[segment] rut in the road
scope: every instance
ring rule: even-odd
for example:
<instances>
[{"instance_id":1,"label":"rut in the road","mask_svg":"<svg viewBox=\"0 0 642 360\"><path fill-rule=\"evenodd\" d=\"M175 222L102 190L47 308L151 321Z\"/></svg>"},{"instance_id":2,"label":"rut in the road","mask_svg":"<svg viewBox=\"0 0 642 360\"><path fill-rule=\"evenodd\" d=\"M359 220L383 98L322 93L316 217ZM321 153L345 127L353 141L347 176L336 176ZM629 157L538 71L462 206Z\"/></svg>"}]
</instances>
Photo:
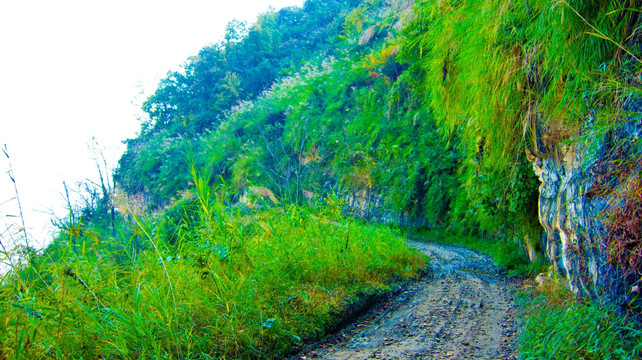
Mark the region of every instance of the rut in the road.
<instances>
[{"instance_id":1,"label":"rut in the road","mask_svg":"<svg viewBox=\"0 0 642 360\"><path fill-rule=\"evenodd\" d=\"M412 284L400 295L332 338L298 355L298 359L320 358L327 359L466 359L470 358L491 359L516 359L513 293L513 285L500 273L500 269L493 265L490 259L467 249L436 244L412 242L411 245L430 256L434 275Z\"/></svg>"}]
</instances>

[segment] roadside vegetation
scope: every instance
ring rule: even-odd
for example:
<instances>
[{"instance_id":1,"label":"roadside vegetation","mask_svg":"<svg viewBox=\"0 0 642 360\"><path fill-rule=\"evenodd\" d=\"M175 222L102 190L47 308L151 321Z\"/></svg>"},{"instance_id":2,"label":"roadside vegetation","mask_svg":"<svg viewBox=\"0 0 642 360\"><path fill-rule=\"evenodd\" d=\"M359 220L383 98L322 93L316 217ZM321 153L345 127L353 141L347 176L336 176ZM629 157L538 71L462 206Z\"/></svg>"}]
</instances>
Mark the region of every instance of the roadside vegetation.
<instances>
[{"instance_id":1,"label":"roadside vegetation","mask_svg":"<svg viewBox=\"0 0 642 360\"><path fill-rule=\"evenodd\" d=\"M642 355L642 332L636 319L625 316L621 309L607 302L602 303L588 299L578 299L568 288L563 279L556 276L550 278L541 278L540 284L534 287L520 292L518 301L523 313L520 328L520 358L525 359L639 359Z\"/></svg>"},{"instance_id":2,"label":"roadside vegetation","mask_svg":"<svg viewBox=\"0 0 642 360\"><path fill-rule=\"evenodd\" d=\"M138 216L130 211L119 220L116 238L106 236L99 228L67 229L41 254L32 256L27 263L4 276L0 294L0 359L156 358L177 359L242 358L281 358L303 344L319 337L341 320L346 308L366 295L386 292L397 282L416 276L427 264L425 258L407 247L399 233L388 228L342 217L332 208L304 208L293 205L263 209L227 206L197 179L193 197L176 204L171 210L179 214L168 227L163 216Z\"/></svg>"}]
</instances>

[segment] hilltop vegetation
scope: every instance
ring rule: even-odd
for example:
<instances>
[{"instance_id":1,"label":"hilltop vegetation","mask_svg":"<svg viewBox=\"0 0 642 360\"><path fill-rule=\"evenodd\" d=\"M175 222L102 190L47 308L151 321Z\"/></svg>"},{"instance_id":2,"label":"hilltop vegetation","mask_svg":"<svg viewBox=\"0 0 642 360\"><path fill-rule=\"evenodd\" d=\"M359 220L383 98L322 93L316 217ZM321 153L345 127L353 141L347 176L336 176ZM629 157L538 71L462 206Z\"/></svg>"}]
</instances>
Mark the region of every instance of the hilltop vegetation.
<instances>
[{"instance_id":1,"label":"hilltop vegetation","mask_svg":"<svg viewBox=\"0 0 642 360\"><path fill-rule=\"evenodd\" d=\"M412 213L418 218L432 216L427 221L432 224L445 224L450 200L457 186L454 174L457 168L457 139L448 141L439 136L430 111L422 99L425 91L404 62L400 61L398 37L409 15L412 2L400 1L388 6L385 2L368 1L355 8L343 8L342 17L333 19L338 23L333 43L314 53L288 73L283 73L274 83L237 100L223 110L227 116L210 119L201 131L194 131L192 120L198 118L200 110L181 112L188 106L171 97L162 102L160 94L171 93L180 88L193 95L189 103L210 103L189 86L163 83L157 92L146 104L148 109L173 109L172 117L148 110L149 118L139 138L131 140L115 177L126 193L143 195L153 205L165 205L180 199L180 193L189 187L190 175L180 154L190 151L198 168L208 169L213 178L223 178L230 186L230 192L241 194L251 186L266 186L278 197L297 203L305 203L312 193L319 198L334 191L340 194L351 191L381 194L384 189L386 206L399 212ZM206 48L186 65L186 77L201 78L190 69L208 61L211 48ZM271 32L264 19L281 16L279 12L261 18L245 39L250 40L253 31ZM232 50L246 48L242 41L231 46ZM217 53L228 54L228 46L216 48ZM289 52L296 52L296 43L288 44ZM306 12L307 4L300 12Z\"/></svg>"},{"instance_id":2,"label":"hilltop vegetation","mask_svg":"<svg viewBox=\"0 0 642 360\"><path fill-rule=\"evenodd\" d=\"M0 307L0 358L277 358L332 328L350 299L389 288L397 281L415 276L427 260L408 249L398 231L345 216L348 212L382 221L420 226L442 237L454 238L493 253L500 264L523 275L541 269L546 260L540 241L543 232L538 216L539 181L530 164L540 159L554 159L565 149L579 144L588 149L611 138L619 126L639 122L641 59L639 1L503 1L307 0L302 8L291 7L262 14L254 24L230 22L224 41L202 49L179 70L170 72L142 107L147 115L137 138L126 140L127 148L112 178L101 179L84 208L59 221L60 233L48 248L5 276ZM606 241L613 255L609 260L627 274L627 287L640 280L640 224L623 223L622 218L638 219L639 179L628 182L605 177L595 196L615 196L606 215L615 230ZM639 141L627 144L622 156L608 159L619 180L640 172ZM528 335L525 351L536 356L536 336ZM618 348L629 349L631 335L609 338L611 342L624 341ZM609 347L601 347L585 356L601 356ZM624 320L612 330L627 334ZM584 315L581 305L572 314Z\"/></svg>"}]
</instances>

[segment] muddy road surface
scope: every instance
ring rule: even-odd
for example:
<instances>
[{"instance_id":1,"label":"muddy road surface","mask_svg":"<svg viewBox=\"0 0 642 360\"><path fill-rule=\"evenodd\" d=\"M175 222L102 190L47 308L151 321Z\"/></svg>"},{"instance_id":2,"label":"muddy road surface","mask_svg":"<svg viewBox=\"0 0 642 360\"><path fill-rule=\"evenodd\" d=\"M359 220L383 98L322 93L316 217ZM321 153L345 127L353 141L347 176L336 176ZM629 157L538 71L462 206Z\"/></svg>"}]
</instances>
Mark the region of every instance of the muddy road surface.
<instances>
[{"instance_id":1,"label":"muddy road surface","mask_svg":"<svg viewBox=\"0 0 642 360\"><path fill-rule=\"evenodd\" d=\"M430 257L433 274L410 284L401 292L361 317L356 322L318 344L303 351L292 359L513 359L517 358L515 320L516 309L513 301L514 283L501 274L501 270L487 257L466 249L431 243L411 242L410 244Z\"/></svg>"}]
</instances>

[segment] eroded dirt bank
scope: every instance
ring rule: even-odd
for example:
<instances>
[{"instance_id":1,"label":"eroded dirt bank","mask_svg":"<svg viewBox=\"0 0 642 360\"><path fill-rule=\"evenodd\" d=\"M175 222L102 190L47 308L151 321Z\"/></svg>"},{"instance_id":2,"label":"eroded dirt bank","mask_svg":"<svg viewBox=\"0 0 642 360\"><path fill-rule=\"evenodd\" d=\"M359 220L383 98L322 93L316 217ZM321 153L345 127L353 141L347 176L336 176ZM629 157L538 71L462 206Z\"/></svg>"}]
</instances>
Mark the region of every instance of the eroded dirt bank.
<instances>
[{"instance_id":1,"label":"eroded dirt bank","mask_svg":"<svg viewBox=\"0 0 642 360\"><path fill-rule=\"evenodd\" d=\"M471 358L488 359L513 359L517 357L515 333L515 306L513 302L514 283L510 282L492 262L489 258L466 249L431 243L411 242L411 245L430 256L433 275L411 284L400 294L365 315L352 325L312 348L305 350L293 359L467 359Z\"/></svg>"}]
</instances>

